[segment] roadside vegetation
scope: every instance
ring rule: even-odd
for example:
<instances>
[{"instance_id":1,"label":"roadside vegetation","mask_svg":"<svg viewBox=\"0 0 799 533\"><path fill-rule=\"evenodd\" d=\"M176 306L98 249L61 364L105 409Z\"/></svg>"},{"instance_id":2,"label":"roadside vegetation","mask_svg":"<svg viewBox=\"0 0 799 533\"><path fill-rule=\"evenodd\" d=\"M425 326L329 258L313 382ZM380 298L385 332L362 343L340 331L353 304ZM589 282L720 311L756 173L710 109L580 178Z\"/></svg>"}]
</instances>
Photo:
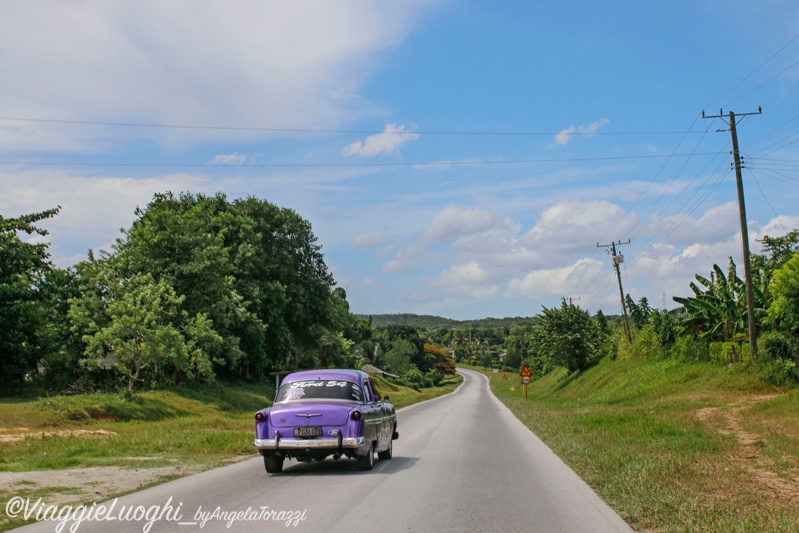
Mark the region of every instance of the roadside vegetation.
<instances>
[{"instance_id":1,"label":"roadside vegetation","mask_svg":"<svg viewBox=\"0 0 799 533\"><path fill-rule=\"evenodd\" d=\"M43 391L79 393L122 390L131 396L143 390L219 382L261 382L274 372L319 367L359 368L368 363L401 375L403 381L416 388L438 385L455 368L445 353L428 348L414 327L392 326L374 330L370 321L351 314L344 289L336 286L309 223L293 211L253 197L230 201L221 193L214 196L166 193L156 194L149 205L136 211L136 219L109 251L89 252L87 259L68 269L59 269L50 262L46 243L37 243L48 234L36 224L58 215L58 208L13 219L0 218L0 370L4 383L3 396L38 394Z\"/></svg>"},{"instance_id":2,"label":"roadside vegetation","mask_svg":"<svg viewBox=\"0 0 799 533\"><path fill-rule=\"evenodd\" d=\"M795 531L799 520L799 391L780 389L743 370L709 363L694 363L668 359L629 358L603 361L582 373L570 373L562 367L528 385L528 401L524 401L519 373L509 375L505 382L502 374L482 369L490 379L493 392L517 417L535 433L635 529L662 532L704 532Z\"/></svg>"},{"instance_id":3,"label":"roadside vegetation","mask_svg":"<svg viewBox=\"0 0 799 533\"><path fill-rule=\"evenodd\" d=\"M320 367L361 368L367 364L377 367L378 388L397 408L453 391L460 381L450 355L427 343L416 328L396 325L373 329L370 320L350 313L345 290L336 286L309 223L293 211L253 197L229 202L224 195L157 193L109 251L93 252L72 268L58 269L50 260L41 222L58 215L59 208L11 219L0 217L0 470L0 479L6 473L45 474L62 470L116 469L108 484L90 480L79 487L24 481L0 483L0 510L11 496L41 497L61 503L100 501L120 494L115 484L151 472L122 491L128 491L253 455L254 412L272 403L274 373ZM0 516L0 529L22 524ZM384 371L397 377L380 378Z\"/></svg>"}]
</instances>

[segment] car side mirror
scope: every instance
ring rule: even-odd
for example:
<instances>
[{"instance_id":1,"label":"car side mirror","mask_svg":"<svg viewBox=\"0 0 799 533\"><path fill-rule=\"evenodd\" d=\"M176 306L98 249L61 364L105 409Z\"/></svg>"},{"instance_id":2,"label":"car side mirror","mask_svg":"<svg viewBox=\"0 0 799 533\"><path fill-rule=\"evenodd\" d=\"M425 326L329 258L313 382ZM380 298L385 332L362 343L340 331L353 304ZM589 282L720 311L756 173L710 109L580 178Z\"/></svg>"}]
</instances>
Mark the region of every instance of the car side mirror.
<instances>
[{"instance_id":1,"label":"car side mirror","mask_svg":"<svg viewBox=\"0 0 799 533\"><path fill-rule=\"evenodd\" d=\"M386 394L383 398L383 402L388 403L389 401L389 396L387 395Z\"/></svg>"}]
</instances>

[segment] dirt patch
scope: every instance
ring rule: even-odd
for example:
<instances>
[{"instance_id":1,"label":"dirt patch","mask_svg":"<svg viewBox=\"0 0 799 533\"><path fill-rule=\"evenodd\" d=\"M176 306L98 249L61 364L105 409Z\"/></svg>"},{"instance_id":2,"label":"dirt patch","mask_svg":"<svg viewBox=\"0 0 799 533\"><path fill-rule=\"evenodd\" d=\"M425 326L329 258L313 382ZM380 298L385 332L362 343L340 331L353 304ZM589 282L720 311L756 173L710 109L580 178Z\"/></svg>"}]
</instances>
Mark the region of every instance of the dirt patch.
<instances>
[{"instance_id":1,"label":"dirt patch","mask_svg":"<svg viewBox=\"0 0 799 533\"><path fill-rule=\"evenodd\" d=\"M16 428L10 429L4 428L0 428L0 442L11 442L20 441L29 438L45 438L57 436L64 437L78 436L83 437L96 436L105 437L118 435L117 433L103 429L95 430L68 430L46 431L32 431L27 428Z\"/></svg>"},{"instance_id":2,"label":"dirt patch","mask_svg":"<svg viewBox=\"0 0 799 533\"><path fill-rule=\"evenodd\" d=\"M62 470L23 472L0 472L0 491L9 491L13 493L35 489L54 489L45 498L48 504L64 504L78 501L85 503L98 502L119 494L129 492L171 476L192 474L206 469L207 465L193 465L130 469L113 466Z\"/></svg>"},{"instance_id":3,"label":"dirt patch","mask_svg":"<svg viewBox=\"0 0 799 533\"><path fill-rule=\"evenodd\" d=\"M694 415L702 424L721 434L735 438L735 445L729 455L729 463L733 466L738 466L750 474L748 484L756 491L783 500L799 502L799 472L777 472L773 461L763 455L761 449L767 442L764 436L743 429L743 421L746 410L758 403L776 398L780 394L769 394L749 397L737 403L722 407L710 407L697 410Z\"/></svg>"}]
</instances>

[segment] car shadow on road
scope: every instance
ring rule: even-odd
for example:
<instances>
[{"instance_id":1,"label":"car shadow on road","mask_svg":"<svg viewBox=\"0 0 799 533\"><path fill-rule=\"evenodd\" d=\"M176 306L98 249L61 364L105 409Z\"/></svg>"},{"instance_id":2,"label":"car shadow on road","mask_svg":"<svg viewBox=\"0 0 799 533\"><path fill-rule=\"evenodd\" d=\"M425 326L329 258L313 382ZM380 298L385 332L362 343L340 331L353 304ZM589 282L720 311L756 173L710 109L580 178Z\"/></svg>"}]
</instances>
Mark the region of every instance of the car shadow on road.
<instances>
[{"instance_id":1,"label":"car shadow on road","mask_svg":"<svg viewBox=\"0 0 799 533\"><path fill-rule=\"evenodd\" d=\"M356 461L351 459L341 459L337 461L328 459L320 462L305 463L293 461L287 461L284 465L283 473L271 474L278 477L289 477L302 475L325 476L348 475L363 475L390 474L411 468L418 462L418 458L396 456L389 460L375 460L374 470L368 471L359 470Z\"/></svg>"}]
</instances>

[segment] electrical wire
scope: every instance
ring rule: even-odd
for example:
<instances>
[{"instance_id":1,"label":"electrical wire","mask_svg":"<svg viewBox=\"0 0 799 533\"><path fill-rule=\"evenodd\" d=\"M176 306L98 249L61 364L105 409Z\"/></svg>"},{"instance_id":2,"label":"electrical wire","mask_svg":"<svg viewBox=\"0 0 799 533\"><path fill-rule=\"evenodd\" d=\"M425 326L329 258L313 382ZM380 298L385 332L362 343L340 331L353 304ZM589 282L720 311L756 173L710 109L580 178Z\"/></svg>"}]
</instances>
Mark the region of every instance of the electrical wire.
<instances>
[{"instance_id":1,"label":"electrical wire","mask_svg":"<svg viewBox=\"0 0 799 533\"><path fill-rule=\"evenodd\" d=\"M774 208L767 198L756 177L756 173L752 172L750 168L750 172L749 172L753 179L764 200L774 214L778 222L785 232L788 233L788 231L782 223L779 216Z\"/></svg>"},{"instance_id":2,"label":"electrical wire","mask_svg":"<svg viewBox=\"0 0 799 533\"><path fill-rule=\"evenodd\" d=\"M738 87L772 60L794 42L799 38L799 33L787 43L755 69L721 95L704 107L705 110Z\"/></svg>"},{"instance_id":3,"label":"electrical wire","mask_svg":"<svg viewBox=\"0 0 799 533\"><path fill-rule=\"evenodd\" d=\"M243 165L232 163L114 163L30 161L0 161L0 165L37 166L96 167L187 167L210 168L321 168L358 167L362 168L379 167L407 167L422 166L429 167L501 165L574 162L655 159L678 157L691 157L697 155L713 155L711 152L700 154L689 154L653 155L595 157L577 158L563 158L496 161L477 161L417 162L413 163L399 162L373 163L255 163Z\"/></svg>"},{"instance_id":4,"label":"electrical wire","mask_svg":"<svg viewBox=\"0 0 799 533\"><path fill-rule=\"evenodd\" d=\"M191 125L139 123L100 121L90 121L45 119L14 117L0 117L0 121L15 121L78 125L103 126L144 128L210 130L215 131L241 131L298 134L346 134L369 135L381 134L388 135L398 135L483 136L554 136L564 132L530 132L518 131L514 132L500 131L396 131L362 130L319 129L305 128L281 128L222 126ZM659 135L682 135L684 132L669 131L599 132L585 132L573 131L568 135L586 136Z\"/></svg>"}]
</instances>

